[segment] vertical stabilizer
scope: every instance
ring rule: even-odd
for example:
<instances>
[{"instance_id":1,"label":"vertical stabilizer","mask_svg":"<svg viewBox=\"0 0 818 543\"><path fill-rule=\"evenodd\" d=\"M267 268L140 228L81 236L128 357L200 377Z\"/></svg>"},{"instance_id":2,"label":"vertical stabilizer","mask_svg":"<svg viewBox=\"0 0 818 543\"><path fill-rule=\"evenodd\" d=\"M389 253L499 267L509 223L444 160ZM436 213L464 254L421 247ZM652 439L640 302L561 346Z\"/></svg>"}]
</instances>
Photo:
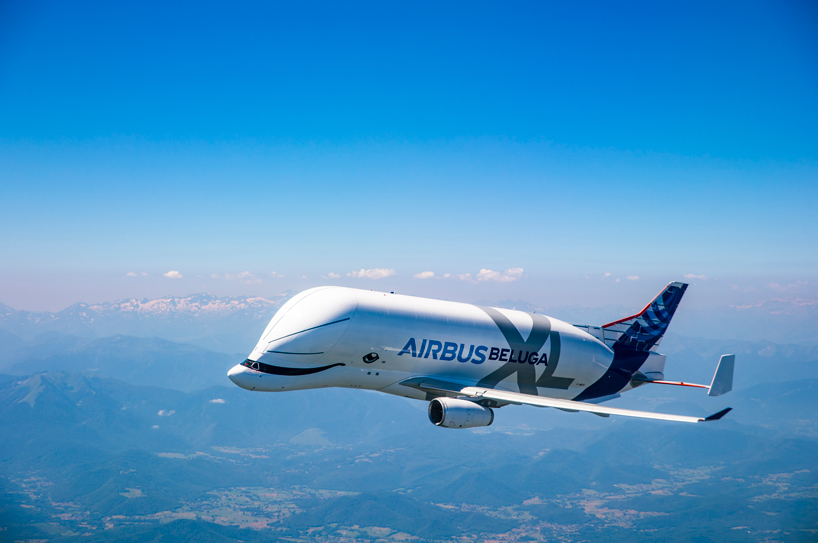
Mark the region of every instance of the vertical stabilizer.
<instances>
[{"instance_id":1,"label":"vertical stabilizer","mask_svg":"<svg viewBox=\"0 0 818 543\"><path fill-rule=\"evenodd\" d=\"M629 385L633 376L652 355L658 355L655 351L671 320L688 285L680 282L671 283L638 313L602 326L598 337L613 350L614 356L610 366L603 376L579 394L574 400L585 401L618 393ZM645 371L660 373L664 366L664 358L657 358L656 368L651 367Z\"/></svg>"},{"instance_id":2,"label":"vertical stabilizer","mask_svg":"<svg viewBox=\"0 0 818 543\"><path fill-rule=\"evenodd\" d=\"M613 322L603 326L606 338L615 339L614 344L620 349L636 351L647 351L657 345L664 334L688 286L686 283L672 282L641 311L636 314Z\"/></svg>"}]
</instances>

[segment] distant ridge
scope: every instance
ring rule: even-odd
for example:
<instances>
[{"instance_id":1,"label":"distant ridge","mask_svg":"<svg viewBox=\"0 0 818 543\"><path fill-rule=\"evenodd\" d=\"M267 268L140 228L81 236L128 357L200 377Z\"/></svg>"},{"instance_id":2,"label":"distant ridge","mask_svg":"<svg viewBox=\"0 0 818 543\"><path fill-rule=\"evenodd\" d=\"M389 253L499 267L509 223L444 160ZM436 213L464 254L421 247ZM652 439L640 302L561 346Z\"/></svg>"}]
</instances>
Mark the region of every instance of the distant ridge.
<instances>
[{"instance_id":1,"label":"distant ridge","mask_svg":"<svg viewBox=\"0 0 818 543\"><path fill-rule=\"evenodd\" d=\"M45 332L61 332L88 338L94 338L120 334L147 337L159 337L173 341L194 342L205 347L227 353L243 352L253 345L274 313L295 292L287 291L274 297L236 296L219 297L205 292L182 297L170 296L150 300L133 298L96 304L78 303L58 312L33 312L14 309L0 302L0 328L28 341Z\"/></svg>"},{"instance_id":2,"label":"distant ridge","mask_svg":"<svg viewBox=\"0 0 818 543\"><path fill-rule=\"evenodd\" d=\"M46 332L60 332L91 339L119 334L141 337L158 337L172 341L193 343L223 353L249 352L278 308L296 293L290 290L275 296L232 296L220 297L205 292L182 297L170 296L141 300L133 298L95 304L77 303L57 312L34 312L15 309L0 302L0 329L28 342ZM683 306L675 317L670 332L693 337L755 341L762 338L779 343L799 343L818 346L818 301L776 298L750 306L694 307ZM518 300L479 300L476 304L540 313L572 323L583 324L601 324L640 310L644 299L635 300L631 306L611 305L588 307L576 305L551 306ZM0 343L15 341L0 334Z\"/></svg>"},{"instance_id":3,"label":"distant ridge","mask_svg":"<svg viewBox=\"0 0 818 543\"><path fill-rule=\"evenodd\" d=\"M167 296L150 300L146 298L140 300L133 298L95 304L76 303L58 312L33 312L15 309L0 302L0 326L9 330L16 323L46 324L51 322L64 321L71 317L90 325L97 317L117 315L133 317L183 315L188 315L200 318L227 316L242 311L250 311L265 310L273 306L277 307L295 293L288 291L271 298L256 296L232 296L220 297L207 293L197 293L185 297Z\"/></svg>"},{"instance_id":4,"label":"distant ridge","mask_svg":"<svg viewBox=\"0 0 818 543\"><path fill-rule=\"evenodd\" d=\"M233 365L244 359L245 353L231 355L220 353L187 343L178 343L155 337L148 338L117 335L86 341L74 336L52 333L61 340L49 355L37 356L43 351L48 352L49 344L38 344L36 348L18 351L17 362L2 370L10 374L24 376L46 371L65 371L118 379L138 386L155 386L186 391L202 389L215 385L227 385L226 371ZM72 344L71 338L81 341Z\"/></svg>"},{"instance_id":5,"label":"distant ridge","mask_svg":"<svg viewBox=\"0 0 818 543\"><path fill-rule=\"evenodd\" d=\"M270 299L258 296L219 297L208 293L195 294L185 297L168 296L152 300L144 299L140 301L133 298L91 305L80 303L68 308L82 308L90 312L101 313L107 313L116 312L122 314L134 313L138 315L157 315L188 314L198 318L221 317L242 311L265 310L273 306L278 307L284 299L288 299L293 293L288 291Z\"/></svg>"}]
</instances>

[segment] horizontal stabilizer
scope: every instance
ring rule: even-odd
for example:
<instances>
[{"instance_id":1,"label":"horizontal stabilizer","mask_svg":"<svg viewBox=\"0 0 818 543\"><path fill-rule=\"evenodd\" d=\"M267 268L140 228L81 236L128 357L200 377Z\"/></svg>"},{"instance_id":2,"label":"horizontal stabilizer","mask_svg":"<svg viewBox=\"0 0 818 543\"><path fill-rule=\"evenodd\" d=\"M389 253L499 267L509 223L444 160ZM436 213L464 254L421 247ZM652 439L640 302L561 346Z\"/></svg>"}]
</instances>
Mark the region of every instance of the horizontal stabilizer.
<instances>
[{"instance_id":1,"label":"horizontal stabilizer","mask_svg":"<svg viewBox=\"0 0 818 543\"><path fill-rule=\"evenodd\" d=\"M708 395L713 396L718 396L726 393L732 390L733 375L734 371L735 355L722 355L720 359L715 373L708 391Z\"/></svg>"}]
</instances>

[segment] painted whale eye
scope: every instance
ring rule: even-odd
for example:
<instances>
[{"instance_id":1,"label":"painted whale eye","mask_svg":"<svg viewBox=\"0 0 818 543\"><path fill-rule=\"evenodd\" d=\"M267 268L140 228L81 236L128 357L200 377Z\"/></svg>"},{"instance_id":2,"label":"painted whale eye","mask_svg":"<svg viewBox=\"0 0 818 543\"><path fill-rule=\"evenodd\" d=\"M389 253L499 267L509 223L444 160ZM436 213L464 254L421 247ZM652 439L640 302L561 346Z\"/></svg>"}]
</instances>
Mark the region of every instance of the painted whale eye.
<instances>
[{"instance_id":1,"label":"painted whale eye","mask_svg":"<svg viewBox=\"0 0 818 543\"><path fill-rule=\"evenodd\" d=\"M379 359L379 355L373 352L366 355L362 358L364 362L368 364L376 361Z\"/></svg>"}]
</instances>

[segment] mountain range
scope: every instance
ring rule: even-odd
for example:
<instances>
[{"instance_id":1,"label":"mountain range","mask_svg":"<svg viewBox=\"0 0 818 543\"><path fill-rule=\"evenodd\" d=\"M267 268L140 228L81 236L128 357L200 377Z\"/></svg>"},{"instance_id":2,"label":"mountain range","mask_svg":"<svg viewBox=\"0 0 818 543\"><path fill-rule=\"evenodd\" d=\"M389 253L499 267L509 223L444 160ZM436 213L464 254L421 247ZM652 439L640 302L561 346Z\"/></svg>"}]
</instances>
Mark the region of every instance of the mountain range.
<instances>
[{"instance_id":1,"label":"mountain range","mask_svg":"<svg viewBox=\"0 0 818 543\"><path fill-rule=\"evenodd\" d=\"M612 401L610 405L702 416L728 406L734 410L718 423L687 426L653 421L634 421L518 406L500 408L491 427L468 430L443 430L428 423L424 403L361 390L327 389L276 394L252 393L229 384L226 369L243 359L288 293L278 299L194 297L73 307L55 314L18 312L3 306L0 323L0 502L0 541L41 540L56 542L159 541L414 541L653 540L658 532L667 541L807 541L818 531L818 349L815 342L786 343L762 339L706 338L670 333L662 341L667 378L708 383L720 354L737 354L735 390L714 399L698 390L647 384ZM577 309L575 322L599 322L607 314ZM491 304L528 310L520 301ZM617 316L623 308L607 308Z\"/></svg>"},{"instance_id":2,"label":"mountain range","mask_svg":"<svg viewBox=\"0 0 818 543\"><path fill-rule=\"evenodd\" d=\"M96 304L77 303L59 312L33 312L14 309L0 302L0 341L10 341L2 337L5 331L21 339L29 341L46 332L59 332L85 338L97 338L115 335L162 338L171 341L188 343L227 354L250 352L267 324L279 307L296 293L288 291L274 297L220 297L210 294L197 294L184 297L169 296L151 300L128 299ZM818 304L801 300L775 299L750 306L728 307L694 310L684 308L675 315L671 331L684 336L743 341L765 340L780 343L795 343L811 346L818 346ZM517 309L549 315L571 323L599 325L629 315L640 308L615 305L596 307L535 305L522 300L481 300L477 304Z\"/></svg>"},{"instance_id":3,"label":"mountain range","mask_svg":"<svg viewBox=\"0 0 818 543\"><path fill-rule=\"evenodd\" d=\"M0 377L0 483L12 499L0 503L11 536L58 541L113 541L137 532L168 541L208 532L230 540L291 539L324 541L413 537L427 542L462 537L508 541L561 538L592 541L652 539L658 529L667 541L705 540L750 541L762 538L805 542L818 527L818 439L777 426L724 419L720 425L684 425L612 419L511 406L501 409L493 426L469 431L449 431L429 425L420 402L360 391L331 389L280 394L256 394L233 387L213 387L189 393L66 372L45 372L26 377ZM783 416L802 400L803 417L815 418L817 379L736 394L736 411L756 401L769 418ZM571 428L548 424L555 419L575 421ZM532 417L541 421L536 427L525 422ZM583 420L592 420L595 428L583 427ZM244 527L238 532L218 525Z\"/></svg>"},{"instance_id":4,"label":"mountain range","mask_svg":"<svg viewBox=\"0 0 818 543\"><path fill-rule=\"evenodd\" d=\"M185 297L165 297L152 300L129 299L97 304L78 303L58 312L32 312L14 309L0 302L0 328L23 339L30 340L46 332L60 332L86 338L95 338L119 334L147 337L161 337L168 340L192 343L226 353L249 352L273 315L284 302L295 293L289 291L273 298L251 297L219 297L209 294L197 294Z\"/></svg>"},{"instance_id":5,"label":"mountain range","mask_svg":"<svg viewBox=\"0 0 818 543\"><path fill-rule=\"evenodd\" d=\"M234 365L245 359L246 355L240 353L229 355L190 344L173 342L155 337L147 338L117 335L95 339L90 339L53 332L43 334L13 351L6 351L5 360L0 367L10 374L23 375L46 371L68 371L115 378L137 385L150 385L187 391L197 390L218 384L225 384L227 371Z\"/></svg>"}]
</instances>

